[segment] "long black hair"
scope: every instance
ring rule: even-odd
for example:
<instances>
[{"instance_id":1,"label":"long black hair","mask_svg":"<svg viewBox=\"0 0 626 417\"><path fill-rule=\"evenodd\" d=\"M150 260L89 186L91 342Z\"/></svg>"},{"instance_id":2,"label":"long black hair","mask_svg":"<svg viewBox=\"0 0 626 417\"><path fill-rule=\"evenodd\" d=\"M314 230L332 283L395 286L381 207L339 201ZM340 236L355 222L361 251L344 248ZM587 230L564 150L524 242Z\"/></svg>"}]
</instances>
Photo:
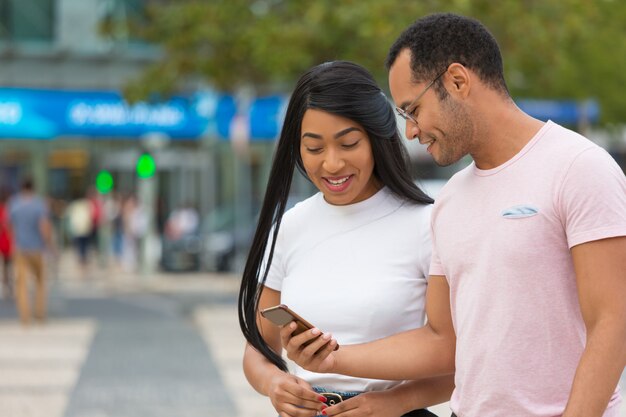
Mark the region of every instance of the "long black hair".
<instances>
[{"instance_id":1,"label":"long black hair","mask_svg":"<svg viewBox=\"0 0 626 417\"><path fill-rule=\"evenodd\" d=\"M274 247L288 198L295 167L306 176L300 153L301 123L307 109L317 109L352 120L362 126L370 139L374 162L374 176L395 195L417 204L432 204L433 200L415 185L411 177L406 149L402 143L397 127L395 114L388 100L369 72L359 65L344 61L334 61L313 67L301 76L290 98L284 122L278 142L257 227L244 270L238 301L238 309L240 326L247 341L280 369L286 371L286 365L279 352L274 352L264 340L257 325L257 313L260 295L273 258ZM265 263L268 242L272 243Z\"/></svg>"}]
</instances>

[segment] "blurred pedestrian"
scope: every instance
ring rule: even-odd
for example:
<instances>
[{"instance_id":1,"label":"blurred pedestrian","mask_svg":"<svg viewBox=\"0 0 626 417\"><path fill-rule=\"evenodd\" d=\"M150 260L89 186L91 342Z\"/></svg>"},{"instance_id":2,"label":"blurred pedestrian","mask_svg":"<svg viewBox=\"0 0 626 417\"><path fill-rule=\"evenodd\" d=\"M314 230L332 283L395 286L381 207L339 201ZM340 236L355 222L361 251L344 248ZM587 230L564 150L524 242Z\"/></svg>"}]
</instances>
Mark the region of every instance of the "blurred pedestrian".
<instances>
[{"instance_id":1,"label":"blurred pedestrian","mask_svg":"<svg viewBox=\"0 0 626 417\"><path fill-rule=\"evenodd\" d=\"M113 256L115 265L117 269L121 266L124 248L123 243L124 236L123 217L123 202L124 200L122 196L119 192L114 191L106 207L107 214L111 227L111 249Z\"/></svg>"},{"instance_id":2,"label":"blurred pedestrian","mask_svg":"<svg viewBox=\"0 0 626 417\"><path fill-rule=\"evenodd\" d=\"M44 199L34 193L32 180L26 178L22 185L21 191L9 201L9 211L15 246L15 274L16 278L15 291L17 306L21 322L25 325L31 323L31 313L29 297L29 279L32 274L35 282L35 318L44 321L47 316L47 294L46 269L44 260L45 250L50 243L51 237L51 226L47 205Z\"/></svg>"},{"instance_id":3,"label":"blurred pedestrian","mask_svg":"<svg viewBox=\"0 0 626 417\"><path fill-rule=\"evenodd\" d=\"M13 245L12 241L10 221L8 207L8 201L10 194L7 188L3 187L0 190L0 262L2 262L2 276L3 294L5 298L12 298L13 296L12 258Z\"/></svg>"},{"instance_id":4,"label":"blurred pedestrian","mask_svg":"<svg viewBox=\"0 0 626 417\"><path fill-rule=\"evenodd\" d=\"M87 278L89 259L89 251L93 236L94 219L93 212L93 203L85 196L80 196L67 205L66 214L68 221L68 231L71 237L77 252L81 278Z\"/></svg>"},{"instance_id":5,"label":"blurred pedestrian","mask_svg":"<svg viewBox=\"0 0 626 417\"><path fill-rule=\"evenodd\" d=\"M123 249L123 261L122 265L126 271L133 272L137 271L141 254L141 241L146 236L148 229L148 216L146 210L139 202L134 194L130 194L123 204L122 212L124 228Z\"/></svg>"},{"instance_id":6,"label":"blurred pedestrian","mask_svg":"<svg viewBox=\"0 0 626 417\"><path fill-rule=\"evenodd\" d=\"M244 359L244 371L249 382L258 392L267 395L280 416L313 416L341 397L354 416L434 416L423 407L446 401L450 396L453 379L449 374L421 381L388 381L312 373L298 366L290 373L280 355L282 351L278 327L259 315L259 310L285 303L308 320L332 333L342 343L364 343L421 326L424 322L424 300L431 249L429 224L432 200L412 182L407 155L397 129L395 114L386 97L367 70L351 62L337 61L314 66L300 78L291 96L273 164L260 217L243 276L239 301L240 321L247 342ZM305 175L320 191L284 213L295 168ZM428 386L432 393L418 398L412 393L421 386Z\"/></svg>"},{"instance_id":7,"label":"blurred pedestrian","mask_svg":"<svg viewBox=\"0 0 626 417\"><path fill-rule=\"evenodd\" d=\"M302 349L311 334L289 338L288 328L282 336L290 357L311 370L388 379L425 377L455 369L455 389L449 404L458 417L551 416L618 417L620 396L617 385L626 363L626 177L607 151L578 134L554 123L537 120L520 110L510 96L504 78L502 58L496 40L478 20L452 14L443 13L422 17L405 30L391 48L387 59L390 89L399 114L406 120L406 138L420 140L438 165L447 166L470 154L474 162L452 177L440 192L432 214L433 249L427 298L427 326L360 346L343 346L335 354L315 343ZM327 414L331 415L344 411L341 404Z\"/></svg>"},{"instance_id":8,"label":"blurred pedestrian","mask_svg":"<svg viewBox=\"0 0 626 417\"><path fill-rule=\"evenodd\" d=\"M91 211L91 230L89 242L93 249L93 252L96 257L102 257L100 244L101 236L100 232L102 227L105 214L104 211L104 202L101 194L97 191L95 187L91 186L87 190L86 196L91 206L90 213Z\"/></svg>"},{"instance_id":9,"label":"blurred pedestrian","mask_svg":"<svg viewBox=\"0 0 626 417\"><path fill-rule=\"evenodd\" d=\"M174 210L172 212L168 217L165 228L166 237L170 240L175 241L192 234L198 230L199 224L199 216L197 211L191 203L187 203L182 205Z\"/></svg>"}]
</instances>

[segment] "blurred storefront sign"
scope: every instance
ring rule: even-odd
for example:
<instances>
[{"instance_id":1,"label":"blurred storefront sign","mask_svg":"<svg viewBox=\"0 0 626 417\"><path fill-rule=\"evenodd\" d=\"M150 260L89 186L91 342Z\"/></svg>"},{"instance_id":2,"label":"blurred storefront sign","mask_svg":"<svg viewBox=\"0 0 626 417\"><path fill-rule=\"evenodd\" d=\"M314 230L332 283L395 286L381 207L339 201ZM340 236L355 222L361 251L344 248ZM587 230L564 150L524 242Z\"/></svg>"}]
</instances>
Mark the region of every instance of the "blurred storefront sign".
<instances>
[{"instance_id":1,"label":"blurred storefront sign","mask_svg":"<svg viewBox=\"0 0 626 417\"><path fill-rule=\"evenodd\" d=\"M568 100L549 100L527 99L516 100L516 104L524 111L533 117L544 121L551 120L559 124L572 125L577 125L581 123L594 123L598 121L600 114L600 108L598 102L591 100L582 101Z\"/></svg>"},{"instance_id":2,"label":"blurred storefront sign","mask_svg":"<svg viewBox=\"0 0 626 417\"><path fill-rule=\"evenodd\" d=\"M173 140L182 139L198 139L206 134L226 140L232 136L233 119L238 112L236 102L232 96L213 93L197 93L192 98L174 97L163 103L144 103L128 104L118 92L48 90L17 88L0 88L0 138L33 139L53 139L57 137L77 136L93 138L139 138L153 132L165 134ZM249 140L274 140L279 133L287 98L281 96L270 96L253 99L249 107Z\"/></svg>"},{"instance_id":3,"label":"blurred storefront sign","mask_svg":"<svg viewBox=\"0 0 626 417\"><path fill-rule=\"evenodd\" d=\"M82 136L94 138L139 137L153 131L163 132L173 139L194 139L202 135L206 128L207 120L195 113L188 100L177 96L164 103L154 104L140 103L129 105L118 92L111 92L45 90L14 88L0 88L0 138L49 139L62 136Z\"/></svg>"},{"instance_id":4,"label":"blurred storefront sign","mask_svg":"<svg viewBox=\"0 0 626 417\"><path fill-rule=\"evenodd\" d=\"M258 98L251 103L249 115L250 137L260 140L273 140L279 135L282 125L286 109L287 97L275 95L275 96L262 97Z\"/></svg>"}]
</instances>

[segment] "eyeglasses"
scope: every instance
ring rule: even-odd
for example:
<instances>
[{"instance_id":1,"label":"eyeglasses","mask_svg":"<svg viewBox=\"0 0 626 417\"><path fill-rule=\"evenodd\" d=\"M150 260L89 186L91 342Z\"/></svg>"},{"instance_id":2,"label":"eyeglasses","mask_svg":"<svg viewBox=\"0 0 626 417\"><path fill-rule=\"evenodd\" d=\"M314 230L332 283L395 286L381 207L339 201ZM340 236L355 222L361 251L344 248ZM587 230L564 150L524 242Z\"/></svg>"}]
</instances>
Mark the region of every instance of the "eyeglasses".
<instances>
[{"instance_id":1,"label":"eyeglasses","mask_svg":"<svg viewBox=\"0 0 626 417\"><path fill-rule=\"evenodd\" d=\"M434 84L438 79L446 73L447 69L440 73L424 88L424 89L407 107L406 105L406 110L400 107L396 107L396 110L399 116L400 116L404 119L412 122L416 125L419 125L414 115L412 114L413 112L412 108L418 101Z\"/></svg>"}]
</instances>

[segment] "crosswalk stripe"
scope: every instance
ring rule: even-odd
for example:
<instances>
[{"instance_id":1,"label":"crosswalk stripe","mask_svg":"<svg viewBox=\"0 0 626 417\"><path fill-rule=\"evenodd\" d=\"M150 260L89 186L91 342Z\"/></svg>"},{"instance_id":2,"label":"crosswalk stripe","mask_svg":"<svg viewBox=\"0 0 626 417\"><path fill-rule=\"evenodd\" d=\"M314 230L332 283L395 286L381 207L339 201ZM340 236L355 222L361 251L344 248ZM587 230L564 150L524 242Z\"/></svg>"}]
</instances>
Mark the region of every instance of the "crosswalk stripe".
<instances>
[{"instance_id":1,"label":"crosswalk stripe","mask_svg":"<svg viewBox=\"0 0 626 417\"><path fill-rule=\"evenodd\" d=\"M63 417L71 393L80 375L80 369L88 353L97 325L91 320L55 320L40 326L34 326L25 328L14 322L0 322L0 409L3 417Z\"/></svg>"},{"instance_id":2,"label":"crosswalk stripe","mask_svg":"<svg viewBox=\"0 0 626 417\"><path fill-rule=\"evenodd\" d=\"M194 313L194 319L218 367L222 380L235 404L238 413L236 417L275 417L277 413L272 406L268 398L259 394L248 384L243 373L242 362L245 344L245 340L241 334L234 305L226 306L204 307L197 309Z\"/></svg>"}]
</instances>

